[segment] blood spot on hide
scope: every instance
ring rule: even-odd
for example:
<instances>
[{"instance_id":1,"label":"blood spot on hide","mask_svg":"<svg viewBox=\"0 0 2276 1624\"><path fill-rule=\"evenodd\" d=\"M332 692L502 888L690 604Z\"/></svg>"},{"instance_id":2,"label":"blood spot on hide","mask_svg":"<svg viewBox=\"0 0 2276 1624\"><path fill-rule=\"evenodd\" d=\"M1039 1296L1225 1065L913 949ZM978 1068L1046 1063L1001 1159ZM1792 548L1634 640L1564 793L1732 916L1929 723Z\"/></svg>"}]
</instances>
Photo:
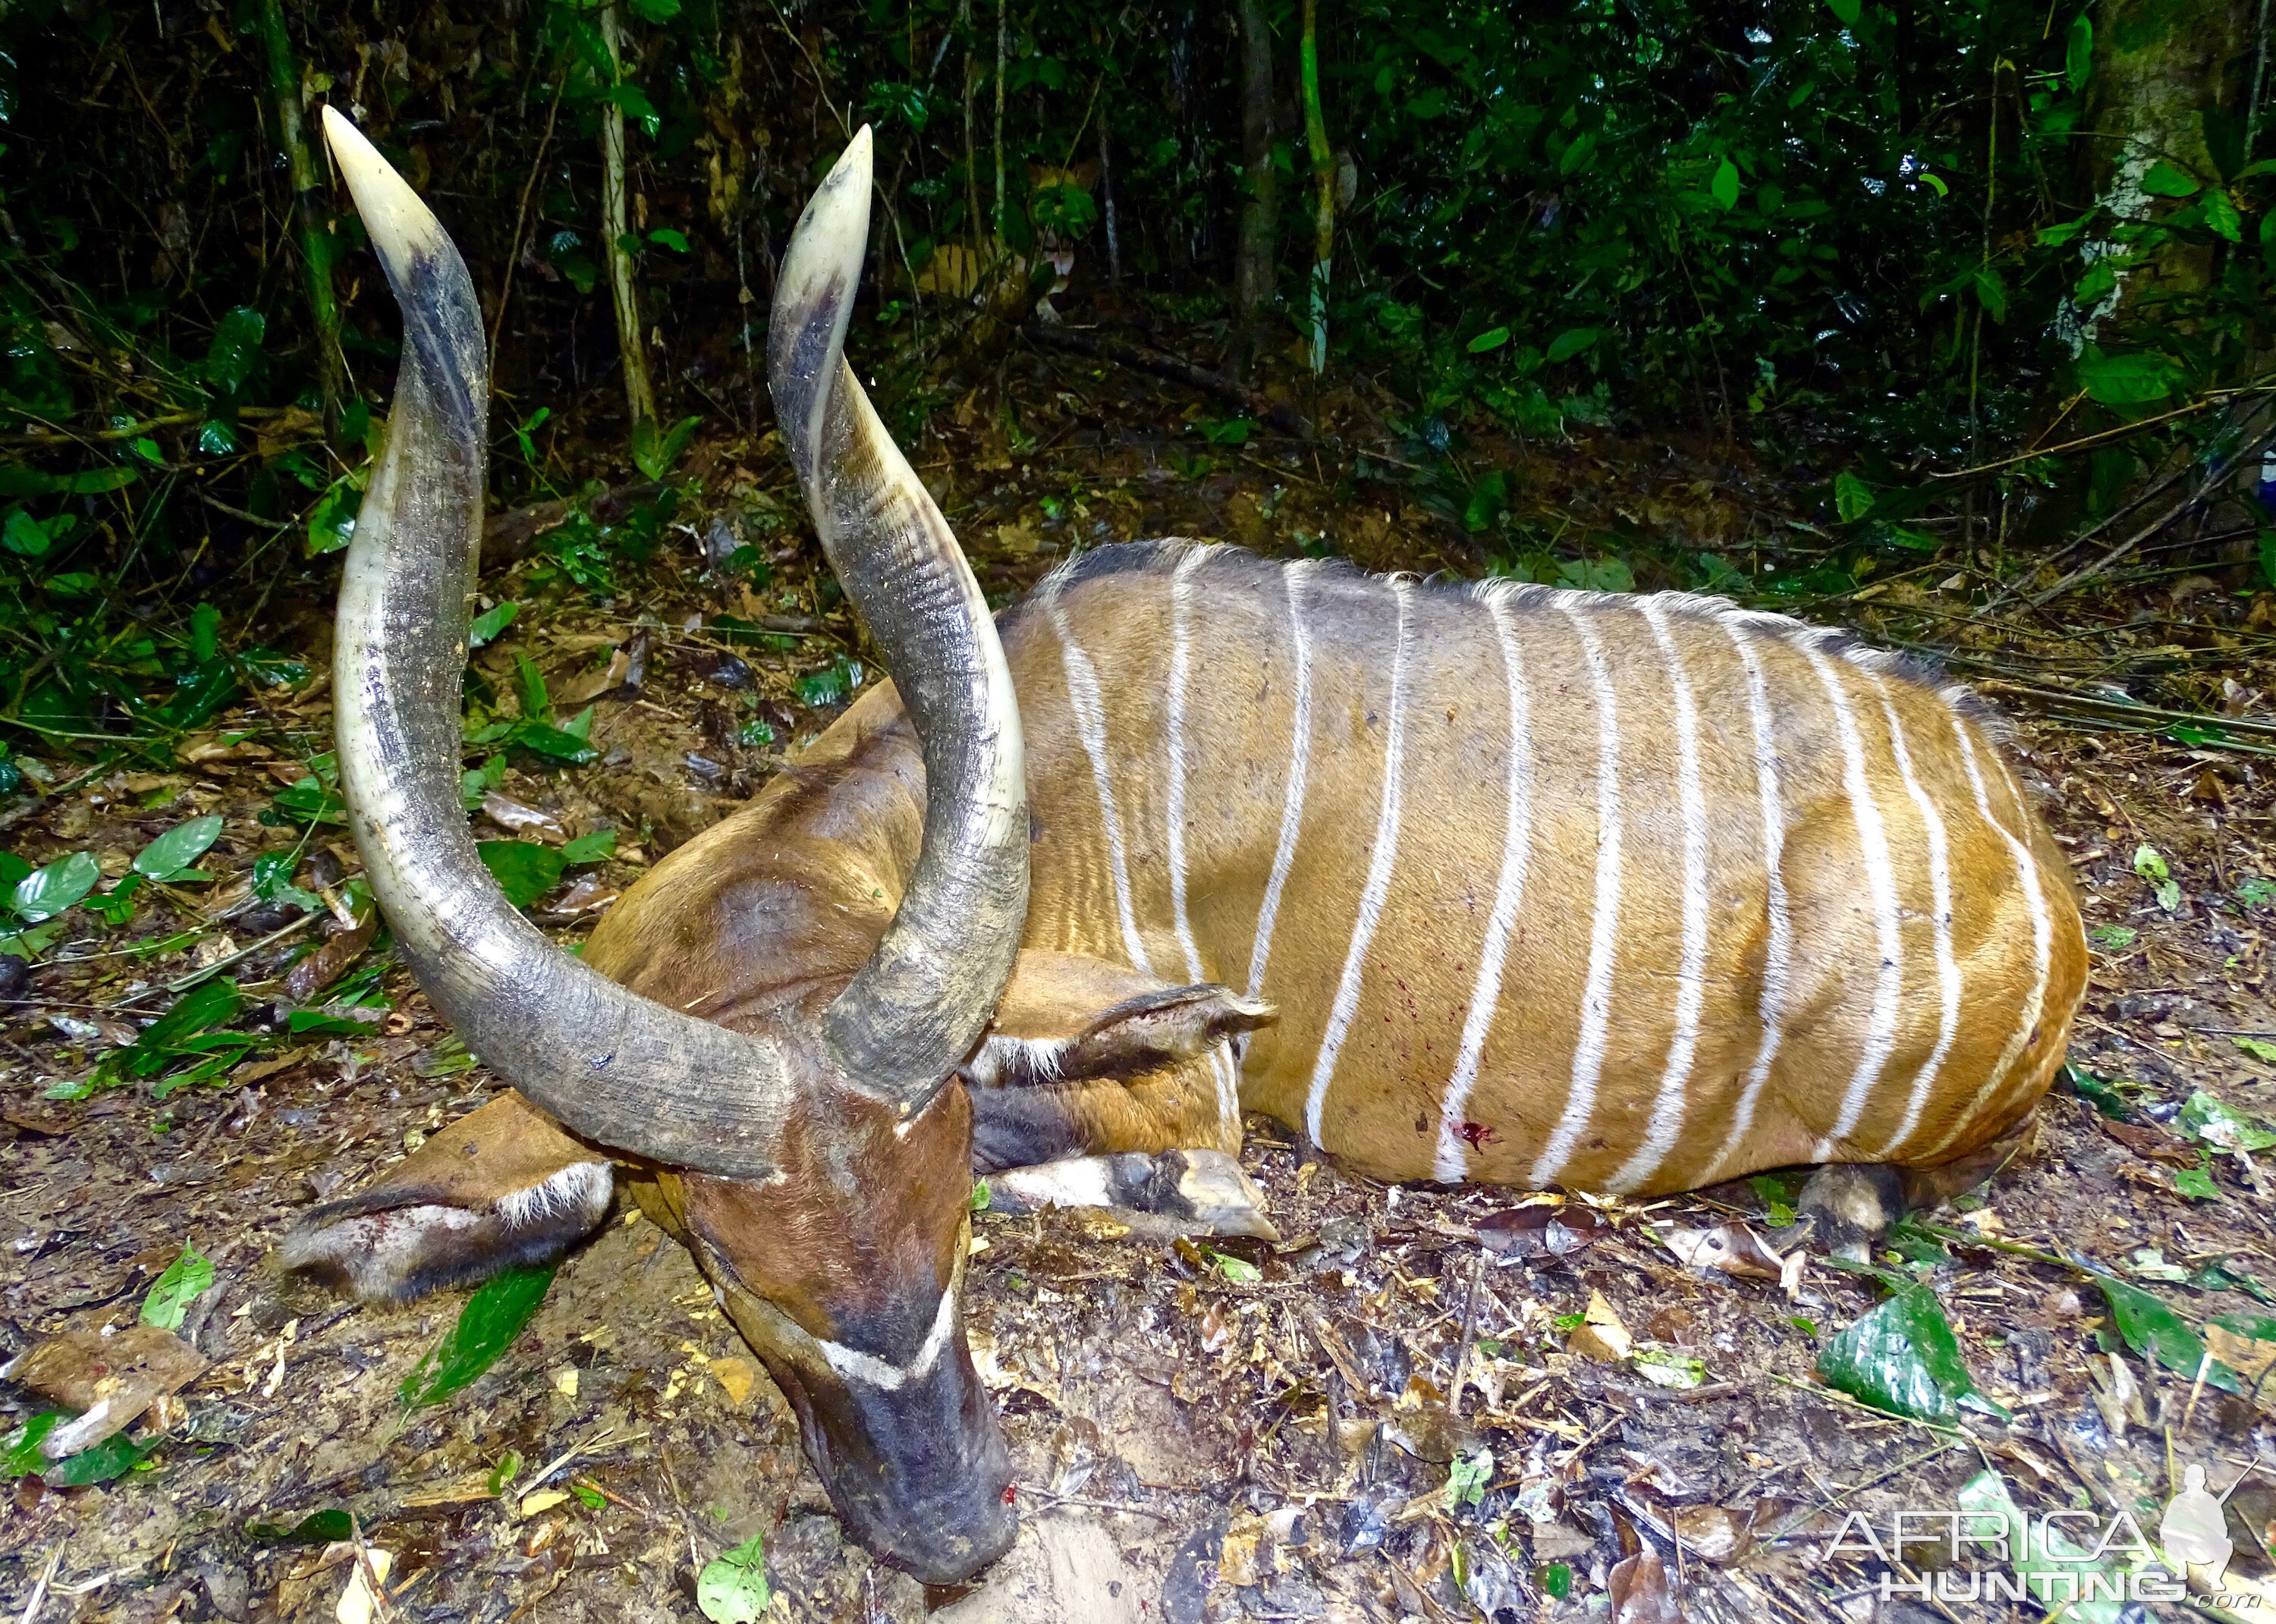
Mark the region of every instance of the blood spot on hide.
<instances>
[{"instance_id":1,"label":"blood spot on hide","mask_svg":"<svg viewBox=\"0 0 2276 1624\"><path fill-rule=\"evenodd\" d=\"M1481 1149L1493 1137L1494 1130L1490 1125L1466 1120L1458 1127L1457 1134L1475 1150Z\"/></svg>"},{"instance_id":2,"label":"blood spot on hide","mask_svg":"<svg viewBox=\"0 0 2276 1624\"><path fill-rule=\"evenodd\" d=\"M1424 1114L1418 1112L1415 1121L1415 1130L1419 1134L1426 1133L1428 1129L1427 1119Z\"/></svg>"}]
</instances>

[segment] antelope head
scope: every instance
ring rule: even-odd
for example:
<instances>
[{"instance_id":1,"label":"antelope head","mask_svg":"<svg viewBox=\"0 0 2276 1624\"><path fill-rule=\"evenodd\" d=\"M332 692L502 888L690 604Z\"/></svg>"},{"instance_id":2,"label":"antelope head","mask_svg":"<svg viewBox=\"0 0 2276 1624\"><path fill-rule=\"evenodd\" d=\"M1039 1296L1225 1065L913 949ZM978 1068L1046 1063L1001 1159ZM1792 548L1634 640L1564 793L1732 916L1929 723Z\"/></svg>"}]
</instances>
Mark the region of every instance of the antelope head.
<instances>
[{"instance_id":1,"label":"antelope head","mask_svg":"<svg viewBox=\"0 0 2276 1624\"><path fill-rule=\"evenodd\" d=\"M884 431L841 353L868 231L871 140L863 129L809 202L780 272L769 345L770 385L790 454L830 561L866 619L922 743L927 789L922 845L896 915L854 973L802 983L730 1029L647 999L555 948L506 900L477 857L460 800L460 691L484 501L488 381L482 323L467 269L433 215L346 119L327 109L325 130L403 313L406 341L386 436L346 560L338 611L335 679L340 784L372 889L421 986L474 1054L581 1139L657 1172L678 1229L703 1262L730 1315L796 1408L808 1453L838 1510L861 1540L926 1581L960 1579L1003 1552L1013 1534L1006 1452L967 1347L958 1303L968 1224L970 1108L955 1072L982 1036L1013 964L1027 907L1028 831L1021 735L1009 673L985 602L943 518Z\"/></svg>"}]
</instances>

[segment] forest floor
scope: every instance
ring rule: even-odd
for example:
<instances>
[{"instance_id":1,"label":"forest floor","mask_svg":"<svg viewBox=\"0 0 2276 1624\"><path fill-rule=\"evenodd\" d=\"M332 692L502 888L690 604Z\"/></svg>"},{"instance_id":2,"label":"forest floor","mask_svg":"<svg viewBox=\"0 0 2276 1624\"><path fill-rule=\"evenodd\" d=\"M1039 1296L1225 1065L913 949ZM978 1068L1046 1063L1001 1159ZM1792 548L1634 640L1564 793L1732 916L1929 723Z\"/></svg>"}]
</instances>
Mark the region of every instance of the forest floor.
<instances>
[{"instance_id":1,"label":"forest floor","mask_svg":"<svg viewBox=\"0 0 2276 1624\"><path fill-rule=\"evenodd\" d=\"M398 1391L458 1316L463 1293L386 1310L354 1306L277 1277L269 1249L310 1203L352 1190L493 1092L406 978L345 922L254 895L254 857L298 848L297 884L342 899L358 864L341 829L277 813L330 743L328 679L262 693L182 746L180 769L71 778L4 812L6 842L34 867L84 850L115 880L156 837L208 813L224 819L199 878L152 883L115 929L82 907L0 990L0 1358L62 1332L130 1327L186 1245L211 1262L212 1285L176 1312L195 1375L140 1424L138 1467L104 1484L58 1488L12 1457L0 1514L0 1615L11 1620L687 1620L704 1565L762 1535L777 1617L819 1620L1554 1619L1867 1620L2045 1617L2045 1604L1882 1598L1882 1577L1948 1568L1946 1591L2007 1567L1915 1534L1900 1570L1834 1538L1847 1515L1994 1504L2088 1512L2075 1531L2131 1512L2147 1531L2193 1462L2221 1489L2249 1462L2276 1468L2266 1412L2189 1350L2212 1345L2253 1385L2272 1362L2276 1193L2250 1152L2276 1113L2276 1016L2267 986L2276 905L2276 781L2252 732L2275 685L2256 601L2209 575L2135 586L2047 617L1970 618L1969 566L1807 611L1951 650L1956 670L2025 688L2158 672L2161 695L2227 714L2224 732L2121 731L2087 714L2105 699L2017 711L2015 752L2072 863L2098 953L2067 1083L2045 1102L2039 1142L1987 1187L1904 1229L1868 1274L1813 1256L1781 1280L1747 1263L1800 1180L1764 1179L1650 1203L1376 1184L1300 1154L1286 1127L1254 1119L1245 1156L1286 1241L1167 1247L1104 1238L1083 1214L979 1218L967 1311L975 1357L1007 1420L1024 1522L1020 1549L976 1592L930 1594L843 1542L776 1393L682 1251L630 1214L565 1263L536 1315L487 1373L451 1398L412 1409ZM562 871L535 914L569 942L662 854L732 808L833 713L861 649L841 605L820 588L781 461L768 443L700 446L702 496L678 514L642 596L537 592L531 515L504 524L484 591L525 610L476 663L505 691L526 654L561 719L592 703L596 764L552 770L523 755L489 791L479 832L550 849L614 828L614 851ZM1480 568L1464 533L1383 482L1356 486L1294 441L1212 445L1128 427L1180 414L1166 389L1037 357L1024 419L960 403L915 451L994 598L1007 599L1076 546L1180 533L1408 568ZM1521 487L1540 511L1735 550L1775 502L1712 457L1615 444L1532 449ZM1986 1405L1923 1422L1879 1415L1817 1377L1819 1356L1894 1283L1924 1285ZM241 990L212 1079L166 1089L193 1054L158 1054L153 1075L70 1098L93 1074L125 1076L147 1025L209 972ZM2261 1470L2227 1500L2233 1585L2275 1579L2276 1472ZM707 569L743 544L770 563L765 585ZM24 1387L0 1383L0 1430L48 1408ZM307 605L302 652L322 671L328 605Z\"/></svg>"}]
</instances>

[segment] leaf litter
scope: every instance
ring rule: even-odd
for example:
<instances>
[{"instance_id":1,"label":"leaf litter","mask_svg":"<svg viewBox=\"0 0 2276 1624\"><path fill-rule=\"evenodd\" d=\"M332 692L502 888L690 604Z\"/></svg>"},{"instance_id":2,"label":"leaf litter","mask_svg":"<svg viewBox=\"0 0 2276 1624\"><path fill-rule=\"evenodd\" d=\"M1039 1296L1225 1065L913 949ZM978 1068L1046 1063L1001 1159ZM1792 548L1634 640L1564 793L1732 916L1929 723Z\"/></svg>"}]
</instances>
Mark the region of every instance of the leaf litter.
<instances>
[{"instance_id":1,"label":"leaf litter","mask_svg":"<svg viewBox=\"0 0 2276 1624\"><path fill-rule=\"evenodd\" d=\"M1590 1604L1626 1620L1812 1616L1874 1582L1873 1566L1826 1552L1848 1507L2163 1504L2175 1461L2257 1460L2276 1339L2276 1271L2261 1160L2276 1143L2276 1016L2265 990L2276 865L2256 841L2276 804L2258 766L2196 745L2023 723L2020 740L2085 896L2098 959L2067 1081L2046 1104L2044 1144L1987 1189L1903 1230L1861 1275L1776 1246L1799 1183L1770 1176L1651 1204L1374 1185L1312 1160L1259 1121L1243 1158L1288 1241L1171 1248L1108 1237L1071 1215L977 1216L967 1316L975 1359L1005 1412L1029 1540L1104 1532L1095 1564L1155 1617L1579 1617ZM369 910L339 818L321 681L218 712L181 750L189 773L103 772L16 823L0 896L15 1025L4 1099L11 1353L82 1336L72 1379L0 1385L11 1516L0 1519L2 1609L52 1552L105 1617L175 1561L216 1597L260 1597L281 1616L328 1616L361 1583L375 1617L536 1607L546 1619L614 1618L627 1589L681 1616L921 1619L925 1595L846 1543L800 1456L795 1423L681 1253L643 1223L617 1223L559 1271L391 1309L357 1309L264 1273L265 1251L307 1204L352 1190L493 1089L408 983ZM699 567L634 619L531 584L522 565L495 581L475 668L501 699L469 748L469 807L535 915L573 944L606 899L750 792L875 672L802 555L725 622ZM1134 501L1094 503L1124 533L1230 534L1272 548L1335 520L1271 451L1200 477L1151 482L1095 452L1094 485L1125 481ZM1015 593L1075 537L992 468L951 498L952 515L997 514L1033 546L974 555L990 595ZM193 1374L58 1461L42 1446L95 1407L142 1335L170 1338ZM2232 1498L2241 1582L2262 1583L2276 1498L2249 1483ZM1460 562L1460 545L1397 505L1345 544L1364 564L1413 564L1385 538L1407 525ZM755 501L762 482L730 458L711 464L725 501ZM2218 831L2196 794L2210 758L2232 764ZM805 616L814 633L752 630L767 616Z\"/></svg>"}]
</instances>

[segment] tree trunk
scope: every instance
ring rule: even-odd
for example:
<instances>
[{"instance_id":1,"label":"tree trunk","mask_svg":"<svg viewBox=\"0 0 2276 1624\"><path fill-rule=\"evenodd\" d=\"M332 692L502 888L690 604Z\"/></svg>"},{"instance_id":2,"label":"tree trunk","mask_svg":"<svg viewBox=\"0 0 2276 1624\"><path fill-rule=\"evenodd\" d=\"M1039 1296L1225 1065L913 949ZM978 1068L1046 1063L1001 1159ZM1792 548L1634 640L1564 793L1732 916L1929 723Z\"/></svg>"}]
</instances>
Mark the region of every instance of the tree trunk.
<instances>
[{"instance_id":1,"label":"tree trunk","mask_svg":"<svg viewBox=\"0 0 2276 1624\"><path fill-rule=\"evenodd\" d=\"M654 391L648 369L633 260L624 245L629 234L625 127L623 110L612 101L603 105L601 139L603 163L602 234L614 308L619 353L632 431L656 418ZM601 12L602 34L617 72L621 76L623 31L619 7L610 4Z\"/></svg>"},{"instance_id":2,"label":"tree trunk","mask_svg":"<svg viewBox=\"0 0 2276 1624\"><path fill-rule=\"evenodd\" d=\"M322 187L322 176L307 140L301 103L301 70L288 34L282 0L261 0L258 20L265 52L269 95L277 120L278 146L286 162L292 198L292 210L300 251L305 298L308 311L328 434L337 434L345 384L339 338L340 322L331 271L337 249L330 211Z\"/></svg>"},{"instance_id":3,"label":"tree trunk","mask_svg":"<svg viewBox=\"0 0 2276 1624\"><path fill-rule=\"evenodd\" d=\"M2242 119L2252 67L2252 0L2102 0L2094 19L2092 80L2083 127L2099 133L2084 143L2088 178L2095 199L2120 222L2147 222L2168 209L2143 187L2149 171L2162 159L2206 186L2219 186L2224 177L2208 142L2207 118ZM2111 323L2123 324L2140 308L2143 320L2168 325L2172 315L2160 308L2169 297L2203 292L2210 284L2218 257L2211 247L2172 242L2126 256L2133 262L2117 266L2117 285L2085 317L2075 338L2083 344ZM2085 244L2083 256L2090 262L2125 249L2113 239Z\"/></svg>"},{"instance_id":4,"label":"tree trunk","mask_svg":"<svg viewBox=\"0 0 2276 1624\"><path fill-rule=\"evenodd\" d=\"M1302 104L1315 187L1315 256L1309 285L1310 369L1316 376L1324 369L1328 323L1327 310L1331 273L1336 204L1336 165L1327 135L1319 88L1316 36L1317 0L1303 0L1301 55Z\"/></svg>"},{"instance_id":5,"label":"tree trunk","mask_svg":"<svg viewBox=\"0 0 2276 1624\"><path fill-rule=\"evenodd\" d=\"M1275 290L1277 185L1271 161L1272 94L1271 37L1263 0L1240 0L1238 11L1243 46L1242 127L1245 201L1240 217L1235 263L1235 321L1231 360L1236 376L1247 378L1264 338Z\"/></svg>"}]
</instances>

